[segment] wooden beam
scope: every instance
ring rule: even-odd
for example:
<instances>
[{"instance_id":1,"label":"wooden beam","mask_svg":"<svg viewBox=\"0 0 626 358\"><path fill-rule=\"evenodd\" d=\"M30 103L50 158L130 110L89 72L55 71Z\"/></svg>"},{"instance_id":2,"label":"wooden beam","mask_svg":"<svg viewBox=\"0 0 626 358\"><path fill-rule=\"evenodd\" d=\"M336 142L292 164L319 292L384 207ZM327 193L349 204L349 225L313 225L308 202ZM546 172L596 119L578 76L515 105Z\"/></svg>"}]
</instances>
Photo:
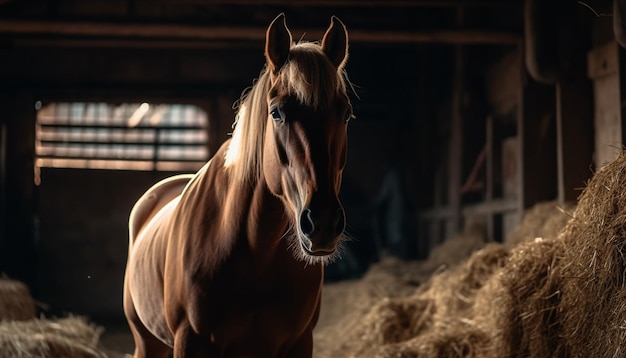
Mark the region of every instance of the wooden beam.
<instances>
[{"instance_id":1,"label":"wooden beam","mask_svg":"<svg viewBox=\"0 0 626 358\"><path fill-rule=\"evenodd\" d=\"M497 199L489 200L475 204L471 204L462 206L461 211L465 216L472 216L496 214L500 214L508 212L515 212L518 208L518 204L516 199L505 199ZM440 207L427 210L420 211L417 215L420 220L434 220L449 219L455 215L449 207Z\"/></svg>"},{"instance_id":2,"label":"wooden beam","mask_svg":"<svg viewBox=\"0 0 626 358\"><path fill-rule=\"evenodd\" d=\"M292 0L264 0L261 4L267 6L312 7L376 7L380 6L389 7L502 7L516 5L517 1L487 0L482 0L478 1L472 0L300 0L296 2ZM161 0L166 3L209 5L259 5L259 0Z\"/></svg>"},{"instance_id":3,"label":"wooden beam","mask_svg":"<svg viewBox=\"0 0 626 358\"><path fill-rule=\"evenodd\" d=\"M175 24L152 24L93 22L22 21L2 20L0 24L0 36L43 37L47 38L62 37L89 37L109 39L114 38L156 40L163 40L244 41L265 41L266 27L216 26L206 26ZM435 30L431 31L393 30L372 30L350 29L349 33L351 42L396 43L433 43L456 44L518 44L521 39L519 34L508 32L497 32L471 29L459 30ZM301 34L306 34L305 40L319 40L323 34L323 29L303 29L295 28L292 32L295 38L300 38Z\"/></svg>"},{"instance_id":4,"label":"wooden beam","mask_svg":"<svg viewBox=\"0 0 626 358\"><path fill-rule=\"evenodd\" d=\"M487 201L476 204L471 205L467 205L462 208L462 212L464 216L478 216L487 215L491 217L495 214L501 214L509 212L514 212L518 209L518 205L517 200L513 199L495 199L493 200Z\"/></svg>"}]
</instances>

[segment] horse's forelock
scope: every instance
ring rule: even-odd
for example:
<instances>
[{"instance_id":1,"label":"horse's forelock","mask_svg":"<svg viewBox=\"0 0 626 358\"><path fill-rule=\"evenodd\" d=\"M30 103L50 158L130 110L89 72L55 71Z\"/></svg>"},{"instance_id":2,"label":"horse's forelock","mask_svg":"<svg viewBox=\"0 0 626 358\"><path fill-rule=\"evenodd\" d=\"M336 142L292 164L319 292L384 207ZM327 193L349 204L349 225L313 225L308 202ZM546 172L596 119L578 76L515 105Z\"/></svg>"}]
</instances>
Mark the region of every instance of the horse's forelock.
<instances>
[{"instance_id":1,"label":"horse's forelock","mask_svg":"<svg viewBox=\"0 0 626 358\"><path fill-rule=\"evenodd\" d=\"M345 91L345 85L343 79L338 70L325 55L322 49L318 44L305 42L293 46L290 52L289 60L283 67L279 73L279 79L283 88L288 94L296 96L301 103L311 107L324 109L329 108L338 91Z\"/></svg>"}]
</instances>

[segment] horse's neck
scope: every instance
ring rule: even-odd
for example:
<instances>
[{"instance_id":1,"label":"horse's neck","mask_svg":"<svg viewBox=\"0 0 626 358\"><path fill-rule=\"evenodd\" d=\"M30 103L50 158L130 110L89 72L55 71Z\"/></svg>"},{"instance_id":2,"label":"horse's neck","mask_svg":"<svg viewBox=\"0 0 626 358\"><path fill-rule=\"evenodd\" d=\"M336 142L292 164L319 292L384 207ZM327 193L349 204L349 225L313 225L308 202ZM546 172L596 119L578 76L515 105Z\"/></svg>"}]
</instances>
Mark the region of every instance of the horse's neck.
<instances>
[{"instance_id":1,"label":"horse's neck","mask_svg":"<svg viewBox=\"0 0 626 358\"><path fill-rule=\"evenodd\" d=\"M216 217L209 219L214 223L215 218L219 223L222 240L227 241L234 240L247 242L251 250L264 250L268 248L275 248L288 228L289 219L282 201L270 192L262 175L255 181L236 181L229 177L230 171L224 170L222 153L218 152L214 157L213 162L207 171L202 174L197 183L196 200L201 197L212 198L209 204L219 207L219 212ZM211 208L204 208L214 212Z\"/></svg>"},{"instance_id":2,"label":"horse's neck","mask_svg":"<svg viewBox=\"0 0 626 358\"><path fill-rule=\"evenodd\" d=\"M276 247L276 243L282 239L289 227L289 220L288 215L285 211L285 207L281 200L272 194L263 179L255 183L251 198L249 211L246 220L247 231L246 235L252 248L265 248L265 246Z\"/></svg>"}]
</instances>

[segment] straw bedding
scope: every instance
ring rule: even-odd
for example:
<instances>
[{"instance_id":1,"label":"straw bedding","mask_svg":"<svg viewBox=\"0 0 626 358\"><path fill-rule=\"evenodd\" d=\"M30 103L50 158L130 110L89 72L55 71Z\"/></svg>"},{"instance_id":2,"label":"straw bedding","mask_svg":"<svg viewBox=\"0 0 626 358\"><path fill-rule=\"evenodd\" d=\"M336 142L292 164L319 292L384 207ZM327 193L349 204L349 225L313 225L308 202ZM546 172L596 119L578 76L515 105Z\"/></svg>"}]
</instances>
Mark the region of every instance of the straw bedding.
<instances>
[{"instance_id":1,"label":"straw bedding","mask_svg":"<svg viewBox=\"0 0 626 358\"><path fill-rule=\"evenodd\" d=\"M626 193L626 154L622 154L595 174L581 195L577 205L558 208L551 202L535 208L535 222L528 213L522 225L530 225L534 227L519 228L513 245L488 244L465 260L419 280L410 280L411 285L403 289L398 286L408 282L397 279L425 272L424 267L433 267L432 263L402 263L394 270L387 268L393 289L378 290L375 297L366 297L368 281L350 283L350 288L343 292L357 310L353 312L347 304L341 309L347 314L316 330L315 357L567 357L626 357ZM378 280L378 287L387 287L383 280ZM412 272L397 275L405 269Z\"/></svg>"}]
</instances>

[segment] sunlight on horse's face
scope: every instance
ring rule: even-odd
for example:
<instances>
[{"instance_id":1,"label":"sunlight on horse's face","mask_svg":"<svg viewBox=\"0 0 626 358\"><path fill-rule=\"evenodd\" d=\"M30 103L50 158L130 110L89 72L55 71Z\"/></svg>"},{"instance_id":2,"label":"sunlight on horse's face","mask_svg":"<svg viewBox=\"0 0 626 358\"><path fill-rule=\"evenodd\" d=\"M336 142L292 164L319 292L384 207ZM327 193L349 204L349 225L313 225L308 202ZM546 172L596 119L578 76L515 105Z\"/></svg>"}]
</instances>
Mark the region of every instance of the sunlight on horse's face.
<instances>
[{"instance_id":1,"label":"sunlight on horse's face","mask_svg":"<svg viewBox=\"0 0 626 358\"><path fill-rule=\"evenodd\" d=\"M292 216L294 230L298 235L298 241L304 257L317 256L326 256L334 254L345 228L345 212L338 198L343 170L346 160L347 123L351 113L347 96L338 96L333 102L332 108L321 110L299 103L298 99L287 95L279 95L269 100L268 128L273 129L266 132L266 144L264 162L264 170L270 190L281 198Z\"/></svg>"}]
</instances>

